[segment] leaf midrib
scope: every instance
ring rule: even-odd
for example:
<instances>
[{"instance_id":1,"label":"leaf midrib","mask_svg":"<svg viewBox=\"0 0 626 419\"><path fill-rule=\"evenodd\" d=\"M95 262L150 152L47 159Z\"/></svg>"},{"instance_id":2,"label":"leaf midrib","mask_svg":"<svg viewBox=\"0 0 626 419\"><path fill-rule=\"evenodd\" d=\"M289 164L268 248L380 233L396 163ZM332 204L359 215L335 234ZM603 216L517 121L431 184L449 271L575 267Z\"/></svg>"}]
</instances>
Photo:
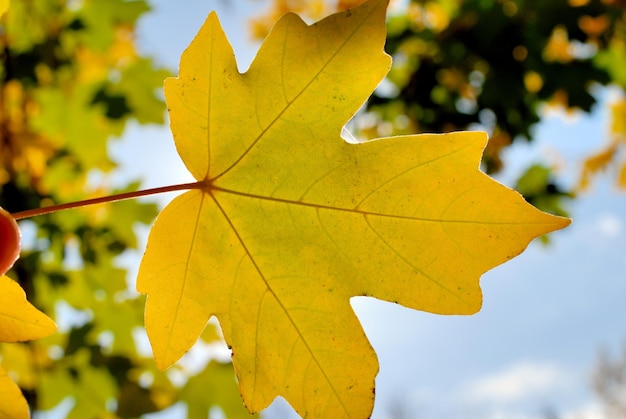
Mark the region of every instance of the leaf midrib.
<instances>
[{"instance_id":1,"label":"leaf midrib","mask_svg":"<svg viewBox=\"0 0 626 419\"><path fill-rule=\"evenodd\" d=\"M222 187L211 185L209 189L212 196L216 192L222 192L227 194L266 201L274 202L297 206L308 207L319 209L343 212L359 214L365 216L383 217L388 218L437 223L487 225L502 226L553 225L554 223L521 222L507 221L503 222L499 221L486 221L463 219L448 219L421 217L391 214L380 212L373 212L355 208L350 208L313 203L299 200L293 200L249 193L239 191Z\"/></svg>"}]
</instances>

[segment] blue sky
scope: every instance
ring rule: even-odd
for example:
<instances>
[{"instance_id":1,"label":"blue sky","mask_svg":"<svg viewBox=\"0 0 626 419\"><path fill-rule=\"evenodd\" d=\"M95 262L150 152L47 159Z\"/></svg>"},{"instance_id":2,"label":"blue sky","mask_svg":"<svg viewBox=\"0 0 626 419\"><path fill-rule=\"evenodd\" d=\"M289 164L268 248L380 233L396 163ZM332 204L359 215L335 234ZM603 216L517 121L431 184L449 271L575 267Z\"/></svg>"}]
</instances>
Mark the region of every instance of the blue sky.
<instances>
[{"instance_id":1,"label":"blue sky","mask_svg":"<svg viewBox=\"0 0 626 419\"><path fill-rule=\"evenodd\" d=\"M537 418L549 407L563 418L598 418L597 406L591 390L591 372L599 350L603 348L615 353L626 338L626 274L626 194L617 192L610 177L604 176L568 207L575 222L567 229L552 235L549 247L534 242L525 253L508 263L494 269L483 276L484 305L481 312L473 316L437 316L370 299L353 299L353 305L379 357L381 368L377 381L377 396L373 418L391 418L392 405L404 407L408 418ZM242 67L247 67L256 49L248 41L246 14L262 8L263 1L153 0L154 10L141 21L139 42L142 50L156 57L159 62L175 71L181 53L191 40L210 11L216 8ZM529 162L539 160L558 165L561 179L568 183L575 182L582 156L600 148L607 138L607 108L599 106L591 116L567 117L561 114L552 115L538 126L533 144L513 147L506 154L507 171L499 178L506 183L515 178ZM112 143L111 152L122 165L118 179L141 178L147 188L192 180L176 153L168 127L132 127L122 141ZM273 408L271 417L290 417L288 406L280 402ZM150 150L150 159L137 160L137 150ZM164 204L173 197L170 193L158 199ZM611 100L612 92L599 92L605 100ZM138 261L131 257L127 262L136 269Z\"/></svg>"}]
</instances>

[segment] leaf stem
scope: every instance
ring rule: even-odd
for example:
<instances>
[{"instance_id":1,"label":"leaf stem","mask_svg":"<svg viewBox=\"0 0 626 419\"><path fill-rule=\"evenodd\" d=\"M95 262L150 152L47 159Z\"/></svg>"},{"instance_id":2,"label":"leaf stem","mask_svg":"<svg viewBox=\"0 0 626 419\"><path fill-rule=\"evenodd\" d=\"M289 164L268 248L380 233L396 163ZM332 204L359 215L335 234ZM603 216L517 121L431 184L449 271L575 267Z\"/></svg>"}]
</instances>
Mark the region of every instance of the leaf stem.
<instances>
[{"instance_id":1,"label":"leaf stem","mask_svg":"<svg viewBox=\"0 0 626 419\"><path fill-rule=\"evenodd\" d=\"M200 181L189 183L172 185L136 191L122 193L96 198L38 208L18 212L11 214L14 219L18 220L32 217L56 212L69 209L98 204L105 203L151 195L182 190L200 189L205 186L205 182Z\"/></svg>"}]
</instances>

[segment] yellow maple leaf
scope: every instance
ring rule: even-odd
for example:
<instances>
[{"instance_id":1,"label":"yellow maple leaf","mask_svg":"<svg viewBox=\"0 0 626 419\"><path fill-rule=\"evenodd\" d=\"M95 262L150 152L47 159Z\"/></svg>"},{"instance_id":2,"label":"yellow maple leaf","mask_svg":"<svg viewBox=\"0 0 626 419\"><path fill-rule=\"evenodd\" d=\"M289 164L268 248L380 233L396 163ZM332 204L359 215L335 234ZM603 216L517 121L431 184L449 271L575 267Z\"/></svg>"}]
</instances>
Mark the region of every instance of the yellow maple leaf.
<instances>
[{"instance_id":1,"label":"yellow maple leaf","mask_svg":"<svg viewBox=\"0 0 626 419\"><path fill-rule=\"evenodd\" d=\"M0 277L0 342L19 342L36 339L48 336L56 331L56 326L53 321L29 303L26 299L25 293L17 283L5 275Z\"/></svg>"},{"instance_id":2,"label":"yellow maple leaf","mask_svg":"<svg viewBox=\"0 0 626 419\"><path fill-rule=\"evenodd\" d=\"M161 213L152 228L138 276L137 289L148 296L144 321L159 368L168 368L194 344L212 314L218 317L227 343L232 347L232 357L244 402L251 412L259 412L280 394L304 417L337 418L363 418L371 415L378 361L348 301L353 296L371 296L416 309L445 314L470 314L480 310L482 299L479 280L482 273L520 253L533 238L568 225L569 220L542 213L526 203L519 194L487 177L478 169L487 134L476 132L406 136L349 144L339 137L342 128L389 70L390 58L384 53L386 0L371 0L356 8L331 16L309 27L296 16L288 13L275 25L248 71L240 75L231 49L215 14L211 14L182 57L179 78L166 80L165 91L177 151L201 186L174 199Z\"/></svg>"}]
</instances>

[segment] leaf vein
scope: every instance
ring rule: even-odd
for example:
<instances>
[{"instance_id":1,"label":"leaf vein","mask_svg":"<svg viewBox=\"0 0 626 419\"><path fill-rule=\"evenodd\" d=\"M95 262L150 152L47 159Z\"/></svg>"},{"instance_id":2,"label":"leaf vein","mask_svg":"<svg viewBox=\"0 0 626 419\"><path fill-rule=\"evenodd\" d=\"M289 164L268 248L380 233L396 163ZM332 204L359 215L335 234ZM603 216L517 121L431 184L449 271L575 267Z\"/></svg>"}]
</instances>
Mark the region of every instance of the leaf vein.
<instances>
[{"instance_id":1,"label":"leaf vein","mask_svg":"<svg viewBox=\"0 0 626 419\"><path fill-rule=\"evenodd\" d=\"M172 327L177 324L178 316L179 316L181 303L185 294L185 290L188 285L188 274L195 271L190 268L190 261L192 257L194 247L198 236L197 231L201 213L205 198L205 194L201 192L200 202L197 213L191 242L186 256L184 265L185 267L182 281L182 286L175 305L176 308L172 322ZM171 348L172 333L168 333L167 338L167 348Z\"/></svg>"},{"instance_id":2,"label":"leaf vein","mask_svg":"<svg viewBox=\"0 0 626 419\"><path fill-rule=\"evenodd\" d=\"M254 268L263 282L266 288L278 304L288 320L291 324L309 353L312 359L337 398L348 417L350 411L344 403L340 396L341 393L336 388L312 349L289 312L273 289L245 243L232 221L215 196L210 195L232 230Z\"/></svg>"},{"instance_id":3,"label":"leaf vein","mask_svg":"<svg viewBox=\"0 0 626 419\"><path fill-rule=\"evenodd\" d=\"M439 281L429 275L424 271L419 268L396 250L373 226L368 219L367 215L364 215L365 221L370 229L387 248L401 260L415 271L417 272L438 286L445 291L456 297L460 300L467 304L472 304L469 302L464 298L460 295L444 285Z\"/></svg>"},{"instance_id":4,"label":"leaf vein","mask_svg":"<svg viewBox=\"0 0 626 419\"><path fill-rule=\"evenodd\" d=\"M355 25L351 33L346 37L314 76L303 87L285 106L267 126L261 132L235 161L218 175L214 176L211 180L214 181L228 173L232 169L252 150L265 135L276 123L309 88L319 77L327 67L331 64L352 38L358 31L360 29L360 25ZM375 11L374 7L367 17L371 16ZM284 76L282 79L284 85ZM368 20L365 18L364 22Z\"/></svg>"},{"instance_id":5,"label":"leaf vein","mask_svg":"<svg viewBox=\"0 0 626 419\"><path fill-rule=\"evenodd\" d=\"M363 198L354 208L356 209L360 206L370 197L374 195L379 191L385 186L413 171L435 162L449 157L466 149L467 148L472 146L470 143L460 148L453 150L446 154L438 156L428 161L422 162L415 166L413 166L401 172L396 175L391 177L384 182L379 185L376 188L372 188L372 191Z\"/></svg>"},{"instance_id":6,"label":"leaf vein","mask_svg":"<svg viewBox=\"0 0 626 419\"><path fill-rule=\"evenodd\" d=\"M531 222L501 221L457 219L444 219L403 215L392 214L362 210L355 208L351 208L313 203L261 195L243 192L212 185L211 189L215 191L238 196L290 205L300 206L327 210L345 212L371 216L427 222L457 224L465 224L486 225L499 226L554 225L554 222Z\"/></svg>"}]
</instances>

